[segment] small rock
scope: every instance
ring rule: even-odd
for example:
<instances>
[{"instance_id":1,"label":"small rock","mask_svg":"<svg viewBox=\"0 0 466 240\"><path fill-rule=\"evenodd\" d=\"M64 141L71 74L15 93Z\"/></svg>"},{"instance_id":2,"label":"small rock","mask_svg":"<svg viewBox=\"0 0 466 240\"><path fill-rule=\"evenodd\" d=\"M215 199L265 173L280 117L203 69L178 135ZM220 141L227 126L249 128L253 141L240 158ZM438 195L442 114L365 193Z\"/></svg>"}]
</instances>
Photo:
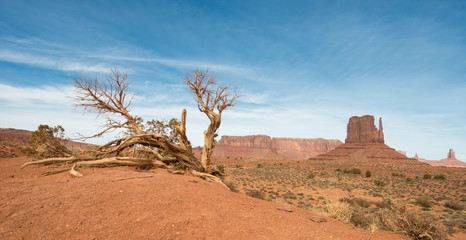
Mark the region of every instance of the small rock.
<instances>
[{"instance_id":1,"label":"small rock","mask_svg":"<svg viewBox=\"0 0 466 240\"><path fill-rule=\"evenodd\" d=\"M322 217L316 216L310 216L310 220L314 222L320 223L321 222L327 222L327 219Z\"/></svg>"},{"instance_id":2,"label":"small rock","mask_svg":"<svg viewBox=\"0 0 466 240\"><path fill-rule=\"evenodd\" d=\"M293 211L291 207L287 206L281 206L276 208L279 210L282 210L288 212L292 212Z\"/></svg>"}]
</instances>

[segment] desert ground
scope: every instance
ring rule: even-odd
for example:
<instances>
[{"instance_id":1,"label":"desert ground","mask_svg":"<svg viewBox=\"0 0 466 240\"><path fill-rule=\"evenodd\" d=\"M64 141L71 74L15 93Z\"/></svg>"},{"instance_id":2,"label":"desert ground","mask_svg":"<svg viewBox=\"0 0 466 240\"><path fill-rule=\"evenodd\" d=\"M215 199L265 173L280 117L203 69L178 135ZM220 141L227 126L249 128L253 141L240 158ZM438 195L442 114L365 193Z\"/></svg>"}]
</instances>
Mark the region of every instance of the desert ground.
<instances>
[{"instance_id":1,"label":"desert ground","mask_svg":"<svg viewBox=\"0 0 466 240\"><path fill-rule=\"evenodd\" d=\"M232 178L239 192L267 200L318 213L328 205L345 202L352 206L355 215L365 217L350 219L350 223L362 228L368 228L374 216L386 210L394 211L402 207L432 214L438 217L445 226L452 239L464 239L466 227L466 212L463 207L466 202L466 168L438 167L426 165L395 164L362 162L356 163L332 161L311 161L307 160L297 161L232 158L216 158L216 164L225 170L226 174ZM365 177L369 170L371 177Z\"/></svg>"},{"instance_id":2,"label":"desert ground","mask_svg":"<svg viewBox=\"0 0 466 240\"><path fill-rule=\"evenodd\" d=\"M79 168L84 177L73 178L65 165L32 165L22 169L22 165L33 160L19 151L16 143L2 143L0 150L0 239L245 239L447 239L466 239L466 168L431 166L424 163L413 164L416 160L395 163L385 162L298 160L289 160L219 156L213 158L213 166L225 175L222 183L210 182L193 176L172 174L166 170L129 167Z\"/></svg>"},{"instance_id":3,"label":"desert ground","mask_svg":"<svg viewBox=\"0 0 466 240\"><path fill-rule=\"evenodd\" d=\"M31 166L20 170L21 165L31 159L24 157L0 158L0 165L0 239L199 239L382 239L409 239L402 234L379 230L374 231L358 229L335 219L326 217L323 223L320 216L290 204L291 208L277 201L266 201L231 191L220 184L205 181L195 177L171 174L163 170L138 170L133 167L93 168L84 168L80 170L85 176L81 178L72 178L68 172L45 176L41 174L58 169L56 166ZM227 172L237 171L227 166ZM257 181L251 177L252 182Z\"/></svg>"}]
</instances>

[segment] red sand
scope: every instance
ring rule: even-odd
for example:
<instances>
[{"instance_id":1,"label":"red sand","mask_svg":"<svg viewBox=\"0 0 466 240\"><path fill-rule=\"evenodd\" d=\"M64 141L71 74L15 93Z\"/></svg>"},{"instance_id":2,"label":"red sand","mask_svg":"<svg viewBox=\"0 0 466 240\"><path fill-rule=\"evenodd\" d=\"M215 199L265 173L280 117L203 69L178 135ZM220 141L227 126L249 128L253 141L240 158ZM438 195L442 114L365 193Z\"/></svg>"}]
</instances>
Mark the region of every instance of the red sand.
<instances>
[{"instance_id":1,"label":"red sand","mask_svg":"<svg viewBox=\"0 0 466 240\"><path fill-rule=\"evenodd\" d=\"M333 219L320 223L313 222L308 218L315 215L303 210L293 208L292 212L277 210L280 204L261 200L234 193L218 184L207 182L195 177L175 175L159 170L139 172L127 167L79 169L85 176L78 179L71 178L68 172L43 177L39 175L54 168L45 166L32 166L20 169L21 165L29 159L23 157L0 159L0 239L191 239L367 239L371 232L357 229ZM383 231L376 231L370 239L408 239L401 234Z\"/></svg>"}]
</instances>

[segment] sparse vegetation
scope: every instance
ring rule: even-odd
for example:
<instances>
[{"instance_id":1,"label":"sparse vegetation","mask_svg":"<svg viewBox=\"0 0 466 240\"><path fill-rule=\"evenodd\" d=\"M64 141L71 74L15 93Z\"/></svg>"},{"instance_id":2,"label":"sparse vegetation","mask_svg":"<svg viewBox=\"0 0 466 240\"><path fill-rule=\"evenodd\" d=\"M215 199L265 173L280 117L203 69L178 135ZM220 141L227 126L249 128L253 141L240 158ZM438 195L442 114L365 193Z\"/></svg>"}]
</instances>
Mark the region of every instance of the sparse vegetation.
<instances>
[{"instance_id":1,"label":"sparse vegetation","mask_svg":"<svg viewBox=\"0 0 466 240\"><path fill-rule=\"evenodd\" d=\"M423 177L423 179L431 179L432 177L432 175L430 174L424 174Z\"/></svg>"},{"instance_id":2,"label":"sparse vegetation","mask_svg":"<svg viewBox=\"0 0 466 240\"><path fill-rule=\"evenodd\" d=\"M448 200L450 201L446 201L444 205L445 207L455 210L464 210L465 208L464 204L462 202L453 200Z\"/></svg>"},{"instance_id":3,"label":"sparse vegetation","mask_svg":"<svg viewBox=\"0 0 466 240\"><path fill-rule=\"evenodd\" d=\"M386 183L384 181L380 180L374 180L374 182L377 186L382 187L386 186Z\"/></svg>"},{"instance_id":4,"label":"sparse vegetation","mask_svg":"<svg viewBox=\"0 0 466 240\"><path fill-rule=\"evenodd\" d=\"M429 213L425 212L421 212L414 210L409 210L402 208L395 211L383 211L376 214L376 217L379 224L378 224L381 229L393 231L402 231L406 233L410 238L417 240L426 240L430 239L441 240L447 239L447 234L445 230L440 223L437 217Z\"/></svg>"},{"instance_id":5,"label":"sparse vegetation","mask_svg":"<svg viewBox=\"0 0 466 240\"><path fill-rule=\"evenodd\" d=\"M222 180L225 185L226 186L233 192L238 193L239 191L236 186L236 183L230 178L225 178Z\"/></svg>"},{"instance_id":6,"label":"sparse vegetation","mask_svg":"<svg viewBox=\"0 0 466 240\"><path fill-rule=\"evenodd\" d=\"M366 178L370 178L372 175L371 171L369 170L367 170L365 174Z\"/></svg>"},{"instance_id":7,"label":"sparse vegetation","mask_svg":"<svg viewBox=\"0 0 466 240\"><path fill-rule=\"evenodd\" d=\"M248 195L248 196L264 200L265 198L265 193L259 190L248 190L246 191L246 195Z\"/></svg>"},{"instance_id":8,"label":"sparse vegetation","mask_svg":"<svg viewBox=\"0 0 466 240\"><path fill-rule=\"evenodd\" d=\"M415 203L420 206L424 208L428 208L432 207L433 204L430 197L425 195L421 196L420 196L415 199Z\"/></svg>"},{"instance_id":9,"label":"sparse vegetation","mask_svg":"<svg viewBox=\"0 0 466 240\"><path fill-rule=\"evenodd\" d=\"M60 125L53 127L43 124L38 126L37 130L32 133L30 139L27 143L27 145L21 148L22 152L31 157L38 159L48 158L55 157L63 157L70 156L71 151L67 149L64 145L65 140L64 135L65 129Z\"/></svg>"},{"instance_id":10,"label":"sparse vegetation","mask_svg":"<svg viewBox=\"0 0 466 240\"><path fill-rule=\"evenodd\" d=\"M445 180L446 178L447 177L443 174L437 174L439 175L434 175L433 179L434 177L434 179Z\"/></svg>"},{"instance_id":11,"label":"sparse vegetation","mask_svg":"<svg viewBox=\"0 0 466 240\"><path fill-rule=\"evenodd\" d=\"M350 220L352 216L353 212L350 206L350 204L346 203L334 203L336 204L331 204L327 205L325 209L328 214L328 216L335 218L343 222L348 223L349 223Z\"/></svg>"},{"instance_id":12,"label":"sparse vegetation","mask_svg":"<svg viewBox=\"0 0 466 240\"><path fill-rule=\"evenodd\" d=\"M223 174L225 171L225 167L222 165L217 165L217 170L221 173Z\"/></svg>"}]
</instances>

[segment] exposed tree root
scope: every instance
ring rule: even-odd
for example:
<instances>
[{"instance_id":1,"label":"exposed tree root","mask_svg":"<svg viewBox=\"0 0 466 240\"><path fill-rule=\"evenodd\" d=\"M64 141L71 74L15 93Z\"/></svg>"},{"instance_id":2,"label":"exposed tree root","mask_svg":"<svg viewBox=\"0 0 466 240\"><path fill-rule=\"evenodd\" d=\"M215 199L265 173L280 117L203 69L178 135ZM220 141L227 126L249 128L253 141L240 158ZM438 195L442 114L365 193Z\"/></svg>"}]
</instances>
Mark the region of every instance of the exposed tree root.
<instances>
[{"instance_id":1,"label":"exposed tree root","mask_svg":"<svg viewBox=\"0 0 466 240\"><path fill-rule=\"evenodd\" d=\"M97 167L118 166L153 167L167 169L173 173L189 174L210 181L219 183L226 187L219 177L222 174L212 167L211 160L219 127L221 123L222 112L227 108L235 105L235 102L241 95L233 85L222 86L217 82L215 74L205 71L196 70L186 75L184 81L191 91L200 111L204 113L209 119L210 123L204 134L204 143L200 157L196 158L186 134L186 110L182 110L181 121L172 126L178 140L167 136L159 129L152 130L145 125L141 117L130 115L131 103L133 98L129 92L129 82L127 82L127 74L122 74L116 69L112 69L112 74L106 76L102 79L77 75L74 79L74 84L76 89L75 106L106 116L107 123L105 129L94 135L83 139L97 137L116 129L125 129L128 136L113 140L89 152L74 156L55 158L51 158L25 163L21 168L29 165L58 163L73 164L69 173L75 177L83 176L74 168L83 167Z\"/></svg>"},{"instance_id":2,"label":"exposed tree root","mask_svg":"<svg viewBox=\"0 0 466 240\"><path fill-rule=\"evenodd\" d=\"M216 182L220 184L226 188L229 189L223 182L219 177L206 173L199 172L194 170L190 170L189 173L194 176L199 177L205 180L213 182Z\"/></svg>"},{"instance_id":3,"label":"exposed tree root","mask_svg":"<svg viewBox=\"0 0 466 240\"><path fill-rule=\"evenodd\" d=\"M228 188L222 181L220 178L214 175L197 171L192 169L184 169L167 164L163 161L154 159L130 157L111 157L99 159L96 159L89 156L81 156L79 157L55 158L44 159L36 161L32 161L24 164L21 168L31 165L43 165L57 163L74 163L72 167L45 173L42 175L50 175L70 170L70 174L74 177L82 177L83 175L74 168L80 167L97 167L120 166L133 166L137 167L146 166L151 166L151 167L168 169L170 173L177 174L190 175L198 177L211 182L216 182ZM171 162L174 160L168 157L166 162Z\"/></svg>"},{"instance_id":4,"label":"exposed tree root","mask_svg":"<svg viewBox=\"0 0 466 240\"><path fill-rule=\"evenodd\" d=\"M55 170L47 172L40 174L43 176L47 176L56 174L64 172L69 170L72 168L64 168L66 169Z\"/></svg>"},{"instance_id":5,"label":"exposed tree root","mask_svg":"<svg viewBox=\"0 0 466 240\"><path fill-rule=\"evenodd\" d=\"M76 177L78 178L83 176L84 175L79 172L75 170L76 164L76 162L71 168L70 173L72 177Z\"/></svg>"},{"instance_id":6,"label":"exposed tree root","mask_svg":"<svg viewBox=\"0 0 466 240\"><path fill-rule=\"evenodd\" d=\"M44 164L44 165L49 164L63 162L72 162L78 159L75 157L65 157L63 158L50 158L39 160L28 162L22 165L21 168L21 169L29 165Z\"/></svg>"}]
</instances>

